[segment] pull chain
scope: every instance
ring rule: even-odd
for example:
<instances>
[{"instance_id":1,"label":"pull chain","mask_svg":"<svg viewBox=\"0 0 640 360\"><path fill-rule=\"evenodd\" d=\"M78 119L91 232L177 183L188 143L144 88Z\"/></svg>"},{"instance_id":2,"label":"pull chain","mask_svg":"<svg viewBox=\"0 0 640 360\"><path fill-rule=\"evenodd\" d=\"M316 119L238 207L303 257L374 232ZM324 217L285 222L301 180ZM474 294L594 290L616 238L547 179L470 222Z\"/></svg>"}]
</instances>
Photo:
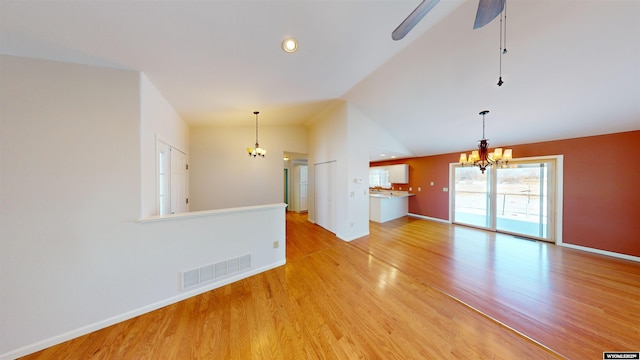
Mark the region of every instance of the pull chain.
<instances>
[{"instance_id":1,"label":"pull chain","mask_svg":"<svg viewBox=\"0 0 640 360\"><path fill-rule=\"evenodd\" d=\"M507 11L506 0L503 0L504 4L503 12L504 18L504 38L503 43L504 47L502 53L502 54L506 54L507 52Z\"/></svg>"},{"instance_id":2,"label":"pull chain","mask_svg":"<svg viewBox=\"0 0 640 360\"><path fill-rule=\"evenodd\" d=\"M503 0L503 11L501 12L500 23L500 41L499 48L500 46L499 55L499 80L497 84L498 86L502 86L504 82L503 83L501 71L502 67L502 56L507 53L506 44L506 0Z\"/></svg>"}]
</instances>

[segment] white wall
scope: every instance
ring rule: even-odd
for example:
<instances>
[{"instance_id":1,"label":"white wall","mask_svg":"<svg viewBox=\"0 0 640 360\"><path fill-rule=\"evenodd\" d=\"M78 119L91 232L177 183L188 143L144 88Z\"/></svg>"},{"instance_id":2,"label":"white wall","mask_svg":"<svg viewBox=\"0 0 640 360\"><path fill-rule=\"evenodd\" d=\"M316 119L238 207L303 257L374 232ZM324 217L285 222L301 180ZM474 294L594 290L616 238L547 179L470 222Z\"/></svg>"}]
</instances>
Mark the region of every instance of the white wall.
<instances>
[{"instance_id":1,"label":"white wall","mask_svg":"<svg viewBox=\"0 0 640 360\"><path fill-rule=\"evenodd\" d=\"M146 217L158 214L156 143L156 139L162 140L188 154L189 146L189 129L187 125L163 96L155 87L145 74L140 74L140 100L141 124L140 128L141 140L142 209L141 217Z\"/></svg>"},{"instance_id":2,"label":"white wall","mask_svg":"<svg viewBox=\"0 0 640 360\"><path fill-rule=\"evenodd\" d=\"M309 177L309 221L315 221L316 217L315 208L314 165L331 161L336 161L335 207L336 215L336 234L339 238L349 241L369 234L368 204L368 146L370 141L366 136L366 126L368 119L354 107L344 102L339 102L318 115L311 125L310 130ZM362 183L356 183L354 179L362 179Z\"/></svg>"},{"instance_id":3,"label":"white wall","mask_svg":"<svg viewBox=\"0 0 640 360\"><path fill-rule=\"evenodd\" d=\"M357 106L350 104L352 108L357 108L361 118L366 118L365 123L367 124L360 129L359 129L361 141L365 139L368 143L369 150L372 150L377 157L380 153L390 154L388 153L396 154L403 157L412 157L414 153L408 148L377 123L373 121L361 112ZM389 160L389 158L372 158L373 161L384 160Z\"/></svg>"},{"instance_id":4,"label":"white wall","mask_svg":"<svg viewBox=\"0 0 640 360\"><path fill-rule=\"evenodd\" d=\"M0 358L15 358L132 317L237 279L232 278L189 292L181 292L179 278L182 271L248 254L252 255L253 267L246 276L283 264L285 260L285 246L273 249L273 241L285 242L284 208L280 205L229 210L221 213L192 214L163 221L138 223L141 212L141 74L135 72L0 55L0 160ZM279 155L277 171L282 179L282 161Z\"/></svg>"},{"instance_id":5,"label":"white wall","mask_svg":"<svg viewBox=\"0 0 640 360\"><path fill-rule=\"evenodd\" d=\"M332 161L336 161L337 170L336 179L343 186L338 186L336 192L336 198L337 202L336 207L338 212L337 217L339 226L342 218L340 215L346 214L346 192L345 187L346 185L345 158L340 159L347 151L347 106L345 102L340 101L326 109L314 118L309 128L308 186L308 219L314 223L316 218L315 199L315 165Z\"/></svg>"},{"instance_id":6,"label":"white wall","mask_svg":"<svg viewBox=\"0 0 640 360\"><path fill-rule=\"evenodd\" d=\"M8 56L3 56L1 65L2 115L1 230L0 277L2 293L0 336L0 354L86 325L129 309L122 301L122 292L132 292L133 306L142 306L136 295L135 282L128 273L142 252L132 251L130 235L140 214L139 74L135 72L75 65Z\"/></svg>"},{"instance_id":7,"label":"white wall","mask_svg":"<svg viewBox=\"0 0 640 360\"><path fill-rule=\"evenodd\" d=\"M316 117L310 126L309 181L309 220L315 222L316 215L315 211L314 164L336 161L336 221L336 235L343 240L349 241L369 234L369 190L368 186L369 162L369 149L384 143L398 151L407 150L400 146L396 146L395 141L354 105L344 102L338 102L333 106L328 108Z\"/></svg>"},{"instance_id":8,"label":"white wall","mask_svg":"<svg viewBox=\"0 0 640 360\"><path fill-rule=\"evenodd\" d=\"M348 107L348 160L347 176L349 196L348 200L349 218L348 230L346 231L348 238L353 239L369 234L369 187L368 183L369 167L369 149L373 137L369 135L373 122L367 117L355 106L350 104Z\"/></svg>"},{"instance_id":9,"label":"white wall","mask_svg":"<svg viewBox=\"0 0 640 360\"><path fill-rule=\"evenodd\" d=\"M249 157L246 151L246 147L253 147L255 140L255 127L195 127L190 129L190 178L189 183L191 211L217 209L242 206L281 203L284 197L283 170L283 151L302 153L308 153L308 132L305 126L259 126L259 144L268 151L265 158L257 158Z\"/></svg>"}]
</instances>

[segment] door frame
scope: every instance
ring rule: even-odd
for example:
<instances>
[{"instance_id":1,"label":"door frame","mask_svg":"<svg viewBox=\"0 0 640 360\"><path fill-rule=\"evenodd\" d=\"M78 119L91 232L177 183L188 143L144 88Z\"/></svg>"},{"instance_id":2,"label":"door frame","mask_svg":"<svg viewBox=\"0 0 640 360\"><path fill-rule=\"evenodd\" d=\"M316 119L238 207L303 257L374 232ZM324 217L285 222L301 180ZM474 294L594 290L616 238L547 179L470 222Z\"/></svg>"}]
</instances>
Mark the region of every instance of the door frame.
<instances>
[{"instance_id":1,"label":"door frame","mask_svg":"<svg viewBox=\"0 0 640 360\"><path fill-rule=\"evenodd\" d=\"M155 137L155 160L156 192L156 214L162 216L171 214L173 210L172 197L172 186L171 182L172 176L172 167L171 152L175 150L183 154L188 167L188 153L174 146L169 142L157 136ZM167 155L168 169L165 171L168 175L166 179L167 180L169 209L166 214L162 213L160 201L161 184L160 181L160 164L159 166L161 148L165 148L170 151ZM185 182L185 194L188 199L189 193L189 186L188 182L189 172L187 167L186 171ZM186 204L187 212L189 211L189 203Z\"/></svg>"},{"instance_id":2,"label":"door frame","mask_svg":"<svg viewBox=\"0 0 640 360\"><path fill-rule=\"evenodd\" d=\"M525 163L534 162L555 161L555 171L552 178L555 186L555 196L551 203L549 210L549 215L554 217L554 225L551 231L553 233L552 241L557 245L562 245L563 205L563 155L552 155L548 156L541 156L521 158L514 159L512 162L517 163L521 162ZM449 223L454 223L455 201L455 176L454 172L456 167L462 167L459 163L449 163ZM496 232L495 219L491 219L491 228L482 228L480 229ZM496 176L491 176L490 181L492 182L491 186L495 189ZM491 209L495 208L495 199L491 199ZM489 171L495 171L492 166ZM474 226L472 225L463 225L466 226Z\"/></svg>"}]
</instances>

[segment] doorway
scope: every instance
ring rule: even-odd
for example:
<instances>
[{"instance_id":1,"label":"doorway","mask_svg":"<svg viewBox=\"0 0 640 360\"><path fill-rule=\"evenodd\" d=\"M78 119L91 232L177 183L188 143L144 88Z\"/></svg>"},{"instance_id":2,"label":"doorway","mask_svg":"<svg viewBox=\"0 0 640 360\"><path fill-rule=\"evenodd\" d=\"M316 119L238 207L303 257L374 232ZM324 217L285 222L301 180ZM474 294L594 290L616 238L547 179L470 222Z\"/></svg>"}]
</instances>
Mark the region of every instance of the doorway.
<instances>
[{"instance_id":1,"label":"doorway","mask_svg":"<svg viewBox=\"0 0 640 360\"><path fill-rule=\"evenodd\" d=\"M283 172L284 180L283 178L284 187L283 191L284 193L284 197L283 201L287 206L287 211L290 211L289 202L289 170L290 169L287 168L283 169L284 173Z\"/></svg>"},{"instance_id":2,"label":"doorway","mask_svg":"<svg viewBox=\"0 0 640 360\"><path fill-rule=\"evenodd\" d=\"M336 171L336 161L314 164L314 182L315 186L314 209L315 223L336 234L336 213L337 213L335 197Z\"/></svg>"},{"instance_id":3,"label":"doorway","mask_svg":"<svg viewBox=\"0 0 640 360\"><path fill-rule=\"evenodd\" d=\"M189 212L188 195L188 169L187 154L161 140L156 140L157 164L157 184L158 214L162 216L165 215L185 212Z\"/></svg>"}]
</instances>

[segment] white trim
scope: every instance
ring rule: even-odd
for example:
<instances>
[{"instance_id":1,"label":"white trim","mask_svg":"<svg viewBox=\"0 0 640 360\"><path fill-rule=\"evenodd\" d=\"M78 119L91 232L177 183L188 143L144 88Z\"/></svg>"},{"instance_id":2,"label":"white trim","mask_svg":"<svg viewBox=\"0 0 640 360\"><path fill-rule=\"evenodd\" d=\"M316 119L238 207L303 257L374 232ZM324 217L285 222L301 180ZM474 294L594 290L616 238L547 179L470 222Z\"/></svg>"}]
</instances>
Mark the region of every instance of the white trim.
<instances>
[{"instance_id":1,"label":"white trim","mask_svg":"<svg viewBox=\"0 0 640 360\"><path fill-rule=\"evenodd\" d=\"M50 347L110 326L156 310L215 289L249 277L275 268L286 264L286 259L278 262L247 272L212 283L194 290L182 293L174 297L157 302L95 323L84 326L79 328L41 341L0 355L1 360L10 359L14 359L28 355Z\"/></svg>"},{"instance_id":2,"label":"white trim","mask_svg":"<svg viewBox=\"0 0 640 360\"><path fill-rule=\"evenodd\" d=\"M449 220L442 219L438 218L430 217L417 214L410 213L406 214L411 217L419 218L421 219L428 220L445 223L450 224L452 224L453 223Z\"/></svg>"},{"instance_id":3,"label":"white trim","mask_svg":"<svg viewBox=\"0 0 640 360\"><path fill-rule=\"evenodd\" d=\"M280 203L274 204L253 206L230 208L211 210L199 211L183 213L171 214L163 216L152 216L139 219L137 221L141 223L152 222L176 220L176 219L193 218L222 215L245 212L252 212L260 210L266 210L278 208L283 208L288 205L284 203Z\"/></svg>"},{"instance_id":4,"label":"white trim","mask_svg":"<svg viewBox=\"0 0 640 360\"><path fill-rule=\"evenodd\" d=\"M358 235L354 235L349 237L343 237L339 235L336 235L338 238L346 242L349 242L358 239L362 237L370 235L369 230Z\"/></svg>"},{"instance_id":5,"label":"white trim","mask_svg":"<svg viewBox=\"0 0 640 360\"><path fill-rule=\"evenodd\" d=\"M555 171L556 179L555 187L556 191L555 204L556 204L555 211L555 231L556 229L555 241L556 245L561 245L563 240L563 201L564 197L563 193L564 175L564 155L555 155L556 161L556 167Z\"/></svg>"},{"instance_id":6,"label":"white trim","mask_svg":"<svg viewBox=\"0 0 640 360\"><path fill-rule=\"evenodd\" d=\"M449 192L448 190L449 196L449 200L448 204L449 210L449 223L453 223L452 219L454 218L455 204L454 205L455 193L455 175L454 170L455 172L455 167L460 166L459 162L455 163L450 163L449 166Z\"/></svg>"},{"instance_id":7,"label":"white trim","mask_svg":"<svg viewBox=\"0 0 640 360\"><path fill-rule=\"evenodd\" d=\"M189 157L188 153L173 145L169 142L165 140L157 134L154 134L155 138L155 176L156 190L155 201L156 215L161 213L159 197L160 199L160 189L159 166L159 144L161 143L167 146L170 152L173 150L175 150L185 155L187 164L189 163ZM169 153L169 167L168 171L169 191L169 201L171 204L171 162L171 157ZM189 197L189 173L187 169L187 176L186 187L187 197Z\"/></svg>"},{"instance_id":8,"label":"white trim","mask_svg":"<svg viewBox=\"0 0 640 360\"><path fill-rule=\"evenodd\" d=\"M640 257L619 253L603 250L588 247L565 243L557 244L560 246L574 249L602 255L614 257L622 259L629 260L637 262L640 262Z\"/></svg>"}]
</instances>

